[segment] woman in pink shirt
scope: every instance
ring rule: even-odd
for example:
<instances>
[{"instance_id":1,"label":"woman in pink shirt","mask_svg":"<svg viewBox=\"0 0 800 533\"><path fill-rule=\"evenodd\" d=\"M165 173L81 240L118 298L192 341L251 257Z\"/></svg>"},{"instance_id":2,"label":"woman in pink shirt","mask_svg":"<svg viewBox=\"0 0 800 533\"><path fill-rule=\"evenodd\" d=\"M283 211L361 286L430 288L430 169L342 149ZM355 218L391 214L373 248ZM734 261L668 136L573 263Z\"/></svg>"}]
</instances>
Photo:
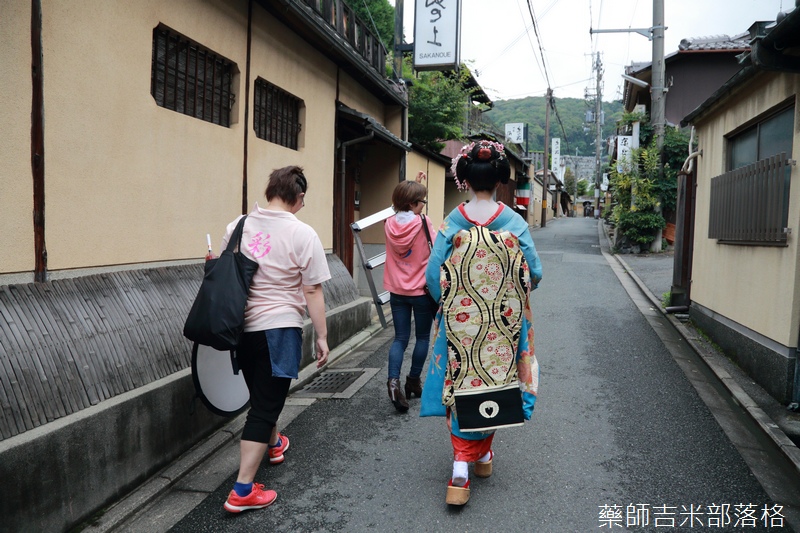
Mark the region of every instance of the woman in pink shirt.
<instances>
[{"instance_id":1,"label":"woman in pink shirt","mask_svg":"<svg viewBox=\"0 0 800 533\"><path fill-rule=\"evenodd\" d=\"M396 214L385 221L386 249L386 260L384 274L384 288L391 293L390 302L395 332L395 337L389 351L388 394L396 409L404 413L410 408L407 400L413 394L420 398L422 391L421 374L428 352L433 315L430 298L426 292L425 272L430 254L427 235L422 224L427 225L428 233L434 239L434 232L430 220L420 215L426 204L427 189L420 182L426 175L420 171L416 181L405 181L398 184L391 197ZM404 356L410 337L412 311L415 324L415 343L412 354L411 367L405 381L405 395L400 385L400 374Z\"/></svg>"}]
</instances>

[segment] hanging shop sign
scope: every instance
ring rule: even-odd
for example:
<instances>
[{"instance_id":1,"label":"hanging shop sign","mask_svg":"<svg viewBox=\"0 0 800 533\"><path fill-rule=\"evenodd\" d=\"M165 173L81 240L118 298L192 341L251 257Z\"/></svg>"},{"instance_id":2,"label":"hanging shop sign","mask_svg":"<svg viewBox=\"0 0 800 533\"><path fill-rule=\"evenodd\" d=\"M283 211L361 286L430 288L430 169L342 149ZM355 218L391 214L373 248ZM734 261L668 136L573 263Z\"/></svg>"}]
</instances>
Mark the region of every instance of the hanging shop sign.
<instances>
[{"instance_id":1,"label":"hanging shop sign","mask_svg":"<svg viewBox=\"0 0 800 533\"><path fill-rule=\"evenodd\" d=\"M460 64L460 38L461 0L416 0L415 9L414 50L414 70L456 70Z\"/></svg>"},{"instance_id":2,"label":"hanging shop sign","mask_svg":"<svg viewBox=\"0 0 800 533\"><path fill-rule=\"evenodd\" d=\"M505 135L506 143L510 143L521 144L525 141L525 137L526 129L524 123L506 123L505 126Z\"/></svg>"}]
</instances>

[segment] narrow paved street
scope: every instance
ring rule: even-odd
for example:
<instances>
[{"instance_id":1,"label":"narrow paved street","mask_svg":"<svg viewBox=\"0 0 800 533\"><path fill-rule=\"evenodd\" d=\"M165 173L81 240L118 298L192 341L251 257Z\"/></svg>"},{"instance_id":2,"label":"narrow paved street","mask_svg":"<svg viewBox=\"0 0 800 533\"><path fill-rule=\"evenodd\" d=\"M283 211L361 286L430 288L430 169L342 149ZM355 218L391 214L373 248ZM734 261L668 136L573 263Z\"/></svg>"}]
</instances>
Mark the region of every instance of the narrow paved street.
<instances>
[{"instance_id":1,"label":"narrow paved street","mask_svg":"<svg viewBox=\"0 0 800 533\"><path fill-rule=\"evenodd\" d=\"M471 531L585 532L627 529L633 531L791 531L787 522L780 529L778 515L771 515L773 528L764 528L762 514L774 504L662 341L625 289L601 251L597 221L586 218L557 220L532 233L544 267L544 279L533 298L537 354L541 367L540 395L532 421L521 427L496 432L494 474L488 479L474 479L471 499L463 509L448 508L443 499L451 471L451 447L444 419L418 418L419 401L415 398L408 414L397 414L386 395L387 350L392 337L391 327L336 364L340 368L375 368L379 372L349 399L318 399L283 429L292 441L284 465L263 467L256 480L278 491L278 502L266 509L231 516L221 508L235 477L235 472L172 529L177 532L264 531ZM640 509L639 514L626 515L629 503Z\"/></svg>"}]
</instances>

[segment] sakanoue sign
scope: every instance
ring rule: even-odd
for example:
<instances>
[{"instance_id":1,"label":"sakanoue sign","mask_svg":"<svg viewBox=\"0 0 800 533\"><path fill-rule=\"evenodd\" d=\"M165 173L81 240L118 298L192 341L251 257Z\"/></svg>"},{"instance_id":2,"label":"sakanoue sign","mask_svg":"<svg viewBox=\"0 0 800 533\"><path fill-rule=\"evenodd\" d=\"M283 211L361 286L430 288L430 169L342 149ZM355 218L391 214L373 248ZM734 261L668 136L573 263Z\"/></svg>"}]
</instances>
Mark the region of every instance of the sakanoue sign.
<instances>
[{"instance_id":1,"label":"sakanoue sign","mask_svg":"<svg viewBox=\"0 0 800 533\"><path fill-rule=\"evenodd\" d=\"M414 54L414 69L421 71L428 70L453 70L458 68L460 64L460 14L461 0L416 0L415 9Z\"/></svg>"}]
</instances>

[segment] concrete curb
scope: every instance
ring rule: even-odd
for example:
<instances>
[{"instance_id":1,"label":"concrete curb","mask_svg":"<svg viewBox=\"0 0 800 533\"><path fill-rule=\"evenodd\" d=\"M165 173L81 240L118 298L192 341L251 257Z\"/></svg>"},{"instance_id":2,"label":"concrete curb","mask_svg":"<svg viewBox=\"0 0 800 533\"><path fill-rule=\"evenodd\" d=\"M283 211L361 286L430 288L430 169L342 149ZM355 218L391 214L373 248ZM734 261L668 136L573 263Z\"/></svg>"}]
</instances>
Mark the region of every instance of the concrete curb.
<instances>
[{"instance_id":1,"label":"concrete curb","mask_svg":"<svg viewBox=\"0 0 800 533\"><path fill-rule=\"evenodd\" d=\"M710 354L701 348L697 341L697 335L673 315L666 313L662 306L661 302L635 273L619 254L610 254L616 259L658 311L672 324L682 337L704 362L730 393L736 402L741 405L752 419L773 442L793 465L798 474L800 474L800 449L794 444L780 427L739 385L727 371L717 361L717 355ZM604 223L600 221L601 230L606 239L610 249L613 247Z\"/></svg>"},{"instance_id":2,"label":"concrete curb","mask_svg":"<svg viewBox=\"0 0 800 533\"><path fill-rule=\"evenodd\" d=\"M85 527L84 531L94 533L104 533L112 531L132 518L140 511L168 492L175 484L225 446L231 444L241 434L247 414L243 413L233 419L228 423L192 448L175 461L153 476L129 494L109 508L95 521ZM364 344L383 330L380 324L373 324L348 339L330 352L328 362L320 369L313 365L308 365L300 371L299 376L290 389L289 398L334 363Z\"/></svg>"}]
</instances>

